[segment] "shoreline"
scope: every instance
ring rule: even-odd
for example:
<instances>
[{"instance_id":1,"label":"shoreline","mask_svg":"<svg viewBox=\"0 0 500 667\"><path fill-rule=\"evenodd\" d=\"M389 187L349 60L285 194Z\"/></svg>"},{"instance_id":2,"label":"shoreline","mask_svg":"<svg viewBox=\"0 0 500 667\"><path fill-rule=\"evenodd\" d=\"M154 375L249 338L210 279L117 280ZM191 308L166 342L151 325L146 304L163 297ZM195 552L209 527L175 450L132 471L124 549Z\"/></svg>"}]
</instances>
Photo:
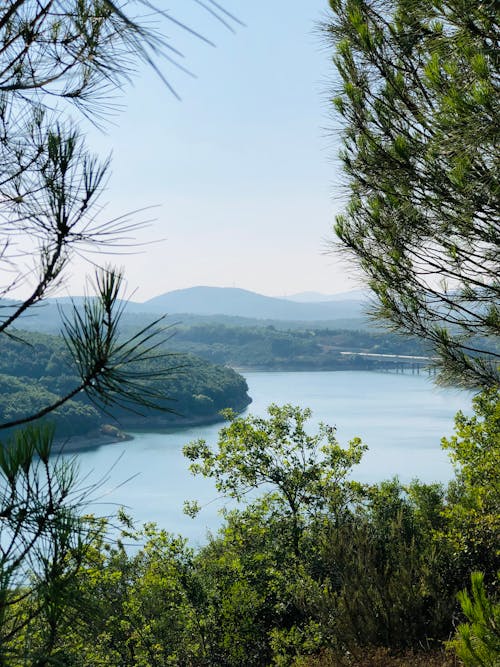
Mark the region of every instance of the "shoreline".
<instances>
[{"instance_id":1,"label":"shoreline","mask_svg":"<svg viewBox=\"0 0 500 667\"><path fill-rule=\"evenodd\" d=\"M54 440L51 451L51 456L65 454L75 454L82 451L86 451L92 449L96 449L102 446L116 444L133 440L133 436L127 433L121 433L121 435L113 435L96 432L92 432L84 435L68 436L65 438L58 438Z\"/></svg>"},{"instance_id":2,"label":"shoreline","mask_svg":"<svg viewBox=\"0 0 500 667\"><path fill-rule=\"evenodd\" d=\"M179 417L174 420L165 421L160 418L149 418L142 423L134 422L130 424L124 423L119 427L111 425L103 425L99 431L95 431L82 435L69 436L55 439L52 446L51 456L65 454L74 454L110 445L133 441L135 437L129 432L122 429L126 428L135 433L164 432L197 426L206 426L218 423L223 424L225 420L217 414L207 417L184 418ZM242 409L236 412L242 413L251 403L247 403Z\"/></svg>"}]
</instances>

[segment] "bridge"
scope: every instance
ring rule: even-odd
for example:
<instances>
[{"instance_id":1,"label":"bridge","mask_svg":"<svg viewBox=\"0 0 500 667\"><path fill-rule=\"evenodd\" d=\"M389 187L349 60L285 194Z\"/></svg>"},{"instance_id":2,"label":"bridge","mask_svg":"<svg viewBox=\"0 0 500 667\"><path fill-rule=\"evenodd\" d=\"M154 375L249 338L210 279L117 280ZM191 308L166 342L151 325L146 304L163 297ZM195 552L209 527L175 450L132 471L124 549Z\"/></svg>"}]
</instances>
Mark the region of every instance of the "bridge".
<instances>
[{"instance_id":1,"label":"bridge","mask_svg":"<svg viewBox=\"0 0 500 667\"><path fill-rule=\"evenodd\" d=\"M351 351L343 351L339 353L346 356L356 356L364 358L369 358L387 363L387 368L402 372L406 370L410 370L414 373L419 373L421 369L426 370L429 374L433 374L437 371L433 366L433 362L437 361L437 357L410 355L405 355L381 353L355 352Z\"/></svg>"}]
</instances>

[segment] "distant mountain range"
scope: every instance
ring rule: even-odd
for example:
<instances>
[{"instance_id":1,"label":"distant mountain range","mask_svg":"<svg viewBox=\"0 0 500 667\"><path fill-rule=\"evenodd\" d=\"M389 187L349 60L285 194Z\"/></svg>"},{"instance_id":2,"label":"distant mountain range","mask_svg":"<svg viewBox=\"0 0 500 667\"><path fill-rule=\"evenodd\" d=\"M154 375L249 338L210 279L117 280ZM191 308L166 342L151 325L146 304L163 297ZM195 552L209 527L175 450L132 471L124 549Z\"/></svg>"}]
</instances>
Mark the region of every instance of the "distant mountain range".
<instances>
[{"instance_id":1,"label":"distant mountain range","mask_svg":"<svg viewBox=\"0 0 500 667\"><path fill-rule=\"evenodd\" d=\"M306 302L266 296L242 289L236 288L205 287L200 286L168 292L141 304L131 303L128 308L132 312L136 312L140 309L150 313L189 313L201 315L224 315L269 320L319 321L363 317L364 304L358 293L354 298L349 299L344 295L341 299L322 301L312 301Z\"/></svg>"},{"instance_id":2,"label":"distant mountain range","mask_svg":"<svg viewBox=\"0 0 500 667\"><path fill-rule=\"evenodd\" d=\"M359 291L334 295L328 300L320 300L319 297L328 297L314 293L305 293L286 298L269 297L243 289L200 286L168 292L142 303L131 301L122 303L125 316L135 320L141 313L153 316L161 314L199 316L205 318L244 318L253 322L264 319L266 323L305 322L316 323L343 321L337 326L344 327L346 322L351 320L354 324L352 328L366 324L364 311L366 304L365 292ZM77 306L81 304L82 297L63 297L48 299L17 322L17 327L46 331L54 331L60 324L61 313L69 313L72 301ZM0 303L0 314L6 316L14 303L3 300Z\"/></svg>"}]
</instances>

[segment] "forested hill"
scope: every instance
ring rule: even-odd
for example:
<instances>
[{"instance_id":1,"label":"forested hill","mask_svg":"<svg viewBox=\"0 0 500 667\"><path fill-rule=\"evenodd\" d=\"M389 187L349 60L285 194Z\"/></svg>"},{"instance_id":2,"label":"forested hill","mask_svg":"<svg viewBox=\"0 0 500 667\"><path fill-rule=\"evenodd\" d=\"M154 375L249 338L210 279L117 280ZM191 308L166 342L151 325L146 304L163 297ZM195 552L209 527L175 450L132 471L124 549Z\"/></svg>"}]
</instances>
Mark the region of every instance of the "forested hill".
<instances>
[{"instance_id":1,"label":"forested hill","mask_svg":"<svg viewBox=\"0 0 500 667\"><path fill-rule=\"evenodd\" d=\"M428 349L417 339L379 331L358 331L326 328L280 329L270 326L240 327L208 322L189 325L180 325L174 328L175 333L169 341L170 349L194 354L212 362L225 364L239 368L270 370L375 370L391 368L400 363L412 364L412 360L397 357L424 357L429 355ZM424 360L415 359L414 363L426 364Z\"/></svg>"},{"instance_id":2,"label":"forested hill","mask_svg":"<svg viewBox=\"0 0 500 667\"><path fill-rule=\"evenodd\" d=\"M230 407L237 411L244 409L251 401L247 393L248 388L244 378L231 369L216 365L188 354L174 354L168 362L173 369L163 381L161 389L170 399L164 406L175 412L160 412L145 408L140 409L140 414L119 408L110 408L108 414L95 407L82 392L52 414L50 420L57 422L57 436L93 434L107 424L125 427L129 429L153 424L158 427L167 427L174 424L208 423L220 419L219 410ZM45 406L52 404L78 386L79 380L61 337L17 331L17 336L25 342L3 337L0 341L0 423L6 423L36 412Z\"/></svg>"}]
</instances>

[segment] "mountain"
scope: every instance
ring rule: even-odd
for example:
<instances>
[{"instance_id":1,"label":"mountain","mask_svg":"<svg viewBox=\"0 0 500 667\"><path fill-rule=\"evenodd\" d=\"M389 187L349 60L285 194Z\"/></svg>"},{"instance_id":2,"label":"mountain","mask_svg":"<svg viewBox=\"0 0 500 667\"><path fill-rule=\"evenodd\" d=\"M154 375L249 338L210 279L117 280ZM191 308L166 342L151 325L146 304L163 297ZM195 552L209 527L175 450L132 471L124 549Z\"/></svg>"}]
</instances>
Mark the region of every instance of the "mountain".
<instances>
[{"instance_id":1,"label":"mountain","mask_svg":"<svg viewBox=\"0 0 500 667\"><path fill-rule=\"evenodd\" d=\"M194 287L168 292L143 303L122 301L118 304L123 310L122 325L129 327L138 327L162 314L171 315L175 321L178 315L184 324L212 320L232 326L258 326L262 324L297 328L312 325L351 329L360 329L370 326L363 312L365 301L359 292L349 293L334 295L330 301L306 303L266 296L242 289L210 287ZM18 320L17 326L26 330L57 334L60 330L62 317L72 318L73 303L78 309L82 303L82 297L56 297L47 300L31 309ZM0 299L0 317L6 318L15 308L17 302Z\"/></svg>"},{"instance_id":2,"label":"mountain","mask_svg":"<svg viewBox=\"0 0 500 667\"><path fill-rule=\"evenodd\" d=\"M274 320L315 321L363 317L363 301L359 298L311 303L301 303L282 298L269 297L242 289L200 286L168 292L140 304L130 304L128 312L139 312L138 307L149 313L191 313L201 315L219 315L234 316L258 319Z\"/></svg>"}]
</instances>

